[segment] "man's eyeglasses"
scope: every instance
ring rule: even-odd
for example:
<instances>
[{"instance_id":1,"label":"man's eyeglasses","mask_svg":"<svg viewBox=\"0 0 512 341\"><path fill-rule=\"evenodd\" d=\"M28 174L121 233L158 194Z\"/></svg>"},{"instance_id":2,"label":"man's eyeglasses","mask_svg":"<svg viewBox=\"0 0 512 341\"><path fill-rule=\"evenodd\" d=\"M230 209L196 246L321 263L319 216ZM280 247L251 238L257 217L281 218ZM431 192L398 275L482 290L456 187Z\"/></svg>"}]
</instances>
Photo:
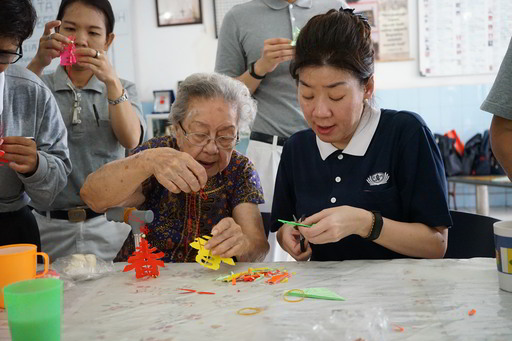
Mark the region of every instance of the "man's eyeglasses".
<instances>
[{"instance_id":1,"label":"man's eyeglasses","mask_svg":"<svg viewBox=\"0 0 512 341\"><path fill-rule=\"evenodd\" d=\"M9 52L11 51L0 50L0 64L13 64L23 57L23 53L21 45L20 47L19 45L18 50L20 52Z\"/></svg>"},{"instance_id":2,"label":"man's eyeglasses","mask_svg":"<svg viewBox=\"0 0 512 341\"><path fill-rule=\"evenodd\" d=\"M187 133L183 127L181 122L179 122L179 127L183 130L185 138L194 146L199 146L203 147L207 145L211 141L209 140L214 140L218 148L223 149L230 149L237 145L239 141L239 136L220 136L215 138L209 137L211 136L206 134L200 133Z\"/></svg>"}]
</instances>

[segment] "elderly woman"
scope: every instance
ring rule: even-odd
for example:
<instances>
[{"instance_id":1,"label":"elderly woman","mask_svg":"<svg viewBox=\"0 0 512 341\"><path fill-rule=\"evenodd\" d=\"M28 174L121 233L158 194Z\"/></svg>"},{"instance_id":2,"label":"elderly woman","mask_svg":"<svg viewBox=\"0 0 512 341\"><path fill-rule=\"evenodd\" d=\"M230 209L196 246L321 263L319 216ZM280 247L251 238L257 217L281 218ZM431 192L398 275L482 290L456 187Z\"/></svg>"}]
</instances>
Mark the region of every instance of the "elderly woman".
<instances>
[{"instance_id":1,"label":"elderly woman","mask_svg":"<svg viewBox=\"0 0 512 341\"><path fill-rule=\"evenodd\" d=\"M370 26L366 19L348 10L340 9L313 17L301 31L296 44L295 57L290 67L292 75L298 82L298 99L306 120L311 128L294 134L285 144L277 176L272 211L273 231L278 231L277 238L283 249L298 260L380 259L406 257L438 258L444 255L447 244L447 228L452 223L448 208L446 180L440 153L430 131L420 116L411 112L378 108L372 101L374 89L374 55ZM278 218L289 220L303 215L307 218L302 222L313 227L299 226L297 231L289 224L279 224ZM307 242L301 242L301 233Z\"/></svg>"},{"instance_id":2,"label":"elderly woman","mask_svg":"<svg viewBox=\"0 0 512 341\"><path fill-rule=\"evenodd\" d=\"M223 257L236 257L240 261L255 261L263 259L269 248L264 231L262 219L257 205L263 202L263 195L258 176L251 162L234 148L238 141L240 131L248 128L256 112L256 106L248 90L241 82L219 74L193 74L181 83L170 117L175 137L167 136L153 138L137 148L132 156L106 164L88 177L80 193L82 198L94 211L101 212L112 206L136 207L145 210L152 210L156 216L153 223L149 225L148 242L165 253L163 260L169 262L186 262L195 260L196 251L188 245L197 237L208 234L213 236L205 246L215 255ZM127 249L130 237L123 248L125 257L133 248L133 244Z\"/></svg>"}]
</instances>

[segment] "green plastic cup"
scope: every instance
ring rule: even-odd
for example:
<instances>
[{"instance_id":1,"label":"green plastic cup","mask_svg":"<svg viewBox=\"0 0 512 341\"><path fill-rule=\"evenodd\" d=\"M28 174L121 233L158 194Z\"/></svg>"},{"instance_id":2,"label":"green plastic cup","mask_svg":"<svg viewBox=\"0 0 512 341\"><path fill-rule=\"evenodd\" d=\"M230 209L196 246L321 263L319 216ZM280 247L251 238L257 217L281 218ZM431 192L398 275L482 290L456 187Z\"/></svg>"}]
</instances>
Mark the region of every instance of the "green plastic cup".
<instances>
[{"instance_id":1,"label":"green plastic cup","mask_svg":"<svg viewBox=\"0 0 512 341\"><path fill-rule=\"evenodd\" d=\"M9 285L4 288L4 298L7 311L8 322L12 337L12 341L32 340L45 341L56 341L60 340L61 328L60 324L61 320L62 300L63 283L61 280L52 278L45 278L43 279L35 279L18 282Z\"/></svg>"}]
</instances>

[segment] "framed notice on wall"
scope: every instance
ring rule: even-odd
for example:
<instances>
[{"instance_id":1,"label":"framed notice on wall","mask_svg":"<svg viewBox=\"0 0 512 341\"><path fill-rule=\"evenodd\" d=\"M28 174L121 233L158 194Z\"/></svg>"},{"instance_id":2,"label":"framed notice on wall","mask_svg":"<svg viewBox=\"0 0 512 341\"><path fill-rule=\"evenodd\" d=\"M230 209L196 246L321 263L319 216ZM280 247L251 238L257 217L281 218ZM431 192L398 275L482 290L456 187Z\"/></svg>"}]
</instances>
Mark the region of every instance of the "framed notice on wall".
<instances>
[{"instance_id":1,"label":"framed notice on wall","mask_svg":"<svg viewBox=\"0 0 512 341\"><path fill-rule=\"evenodd\" d=\"M355 13L360 14L367 18L372 30L372 38L374 46L376 61L395 61L406 60L410 58L409 35L409 23L408 0L347 0L348 6L355 9Z\"/></svg>"},{"instance_id":2,"label":"framed notice on wall","mask_svg":"<svg viewBox=\"0 0 512 341\"><path fill-rule=\"evenodd\" d=\"M157 20L158 27L166 26L196 24L202 23L202 19L201 0L156 0Z\"/></svg>"},{"instance_id":3,"label":"framed notice on wall","mask_svg":"<svg viewBox=\"0 0 512 341\"><path fill-rule=\"evenodd\" d=\"M419 36L419 55L420 73L424 76L440 76L496 73L506 52L512 33L512 0L486 0L472 1L450 0L418 0Z\"/></svg>"}]
</instances>

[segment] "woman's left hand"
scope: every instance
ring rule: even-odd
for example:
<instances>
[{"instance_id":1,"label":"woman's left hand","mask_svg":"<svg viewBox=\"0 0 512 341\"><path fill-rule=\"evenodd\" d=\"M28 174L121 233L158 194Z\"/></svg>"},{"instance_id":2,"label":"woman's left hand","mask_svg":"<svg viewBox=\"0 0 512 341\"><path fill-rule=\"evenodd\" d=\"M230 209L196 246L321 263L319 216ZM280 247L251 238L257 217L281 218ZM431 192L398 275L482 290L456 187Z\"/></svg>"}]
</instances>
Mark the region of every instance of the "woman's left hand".
<instances>
[{"instance_id":1,"label":"woman's left hand","mask_svg":"<svg viewBox=\"0 0 512 341\"><path fill-rule=\"evenodd\" d=\"M373 219L371 212L366 210L349 206L342 206L325 209L305 219L302 223L308 225L315 224L309 228L299 226L299 230L310 243L315 244L323 244L336 242L350 235L355 234L362 236L366 236L371 227Z\"/></svg>"},{"instance_id":2,"label":"woman's left hand","mask_svg":"<svg viewBox=\"0 0 512 341\"><path fill-rule=\"evenodd\" d=\"M107 85L116 82L118 79L117 75L114 69L110 63L107 56L106 51L89 48L83 47L85 48L77 48L75 52L77 56L77 64L82 67L84 67L92 71L97 78L101 81Z\"/></svg>"},{"instance_id":3,"label":"woman's left hand","mask_svg":"<svg viewBox=\"0 0 512 341\"><path fill-rule=\"evenodd\" d=\"M236 223L234 219L230 217L226 217L220 221L217 225L214 226L211 233L214 236L206 243L205 248L212 251L212 255L219 256L223 258L227 258L235 256L239 256L247 249L248 241L242 230L241 226Z\"/></svg>"}]
</instances>

